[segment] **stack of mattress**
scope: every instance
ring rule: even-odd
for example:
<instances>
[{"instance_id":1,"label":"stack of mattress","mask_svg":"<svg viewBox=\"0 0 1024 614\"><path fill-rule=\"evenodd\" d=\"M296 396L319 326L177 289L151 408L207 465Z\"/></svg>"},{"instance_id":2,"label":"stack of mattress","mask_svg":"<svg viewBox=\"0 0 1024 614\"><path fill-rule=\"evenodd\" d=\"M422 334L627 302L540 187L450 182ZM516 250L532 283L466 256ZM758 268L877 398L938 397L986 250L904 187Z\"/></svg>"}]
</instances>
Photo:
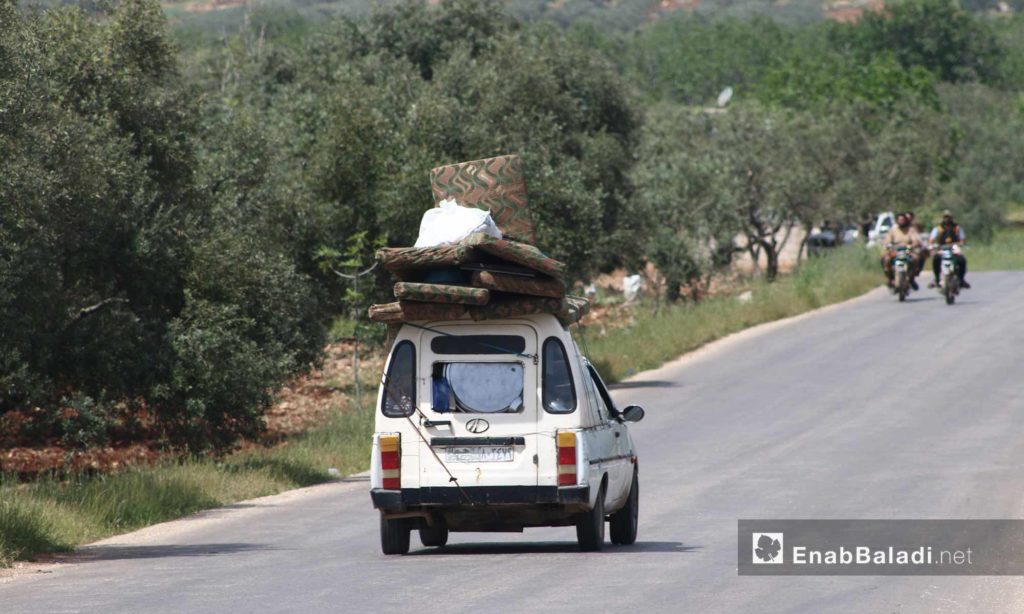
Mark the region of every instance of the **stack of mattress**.
<instances>
[{"instance_id":1,"label":"stack of mattress","mask_svg":"<svg viewBox=\"0 0 1024 614\"><path fill-rule=\"evenodd\" d=\"M488 210L505 238L499 239L480 233L473 234L457 244L420 248L388 248L377 251L377 260L398 279L394 287L396 302L371 306L369 313L371 320L389 323L412 321L461 319L466 316L476 320L514 317L544 313L554 314L565 324L578 321L590 306L586 299L565 295L565 264L545 255L533 245L534 229L526 208L526 193L521 162L516 155L488 159L435 168L431 174L432 189L437 201L453 197L461 206L473 206Z\"/></svg>"}]
</instances>

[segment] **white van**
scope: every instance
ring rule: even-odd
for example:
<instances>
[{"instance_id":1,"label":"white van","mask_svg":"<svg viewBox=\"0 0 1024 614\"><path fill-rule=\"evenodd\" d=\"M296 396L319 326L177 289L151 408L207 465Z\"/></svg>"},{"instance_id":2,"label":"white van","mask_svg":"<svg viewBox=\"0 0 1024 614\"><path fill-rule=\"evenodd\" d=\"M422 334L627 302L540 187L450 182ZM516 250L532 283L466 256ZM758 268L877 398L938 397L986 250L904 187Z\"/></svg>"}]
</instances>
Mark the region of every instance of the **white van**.
<instances>
[{"instance_id":1,"label":"white van","mask_svg":"<svg viewBox=\"0 0 1024 614\"><path fill-rule=\"evenodd\" d=\"M867 242L868 247L874 246L883 240L891 229L896 225L896 215L892 212L884 212L877 216L872 226L868 231Z\"/></svg>"},{"instance_id":2,"label":"white van","mask_svg":"<svg viewBox=\"0 0 1024 614\"><path fill-rule=\"evenodd\" d=\"M574 525L581 550L598 550L603 546L607 519L613 544L631 544L636 540L638 515L638 458L626 424L640 420L645 412L636 405L617 410L595 369L582 356L568 330L553 316L544 314L511 319L477 321L463 320L403 324L391 349L379 392L371 465L371 499L380 513L381 547L385 554L407 554L411 529L417 529L424 547L445 546L450 531L521 531L527 527Z\"/></svg>"}]
</instances>

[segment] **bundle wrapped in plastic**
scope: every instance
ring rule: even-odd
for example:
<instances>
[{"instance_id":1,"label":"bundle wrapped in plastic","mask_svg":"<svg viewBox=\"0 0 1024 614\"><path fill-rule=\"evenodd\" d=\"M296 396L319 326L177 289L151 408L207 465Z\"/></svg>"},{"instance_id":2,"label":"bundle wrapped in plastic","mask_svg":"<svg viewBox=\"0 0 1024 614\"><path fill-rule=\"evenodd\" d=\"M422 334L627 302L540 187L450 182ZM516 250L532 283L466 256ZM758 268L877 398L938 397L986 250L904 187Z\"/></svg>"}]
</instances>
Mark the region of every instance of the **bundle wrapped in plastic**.
<instances>
[{"instance_id":1,"label":"bundle wrapped in plastic","mask_svg":"<svg viewBox=\"0 0 1024 614\"><path fill-rule=\"evenodd\" d=\"M498 239L502 239L502 234L487 211L473 208L459 206L454 199L447 199L440 202L438 206L425 212L421 221L418 238L413 247L420 248L447 245L457 243L472 234L479 233Z\"/></svg>"}]
</instances>

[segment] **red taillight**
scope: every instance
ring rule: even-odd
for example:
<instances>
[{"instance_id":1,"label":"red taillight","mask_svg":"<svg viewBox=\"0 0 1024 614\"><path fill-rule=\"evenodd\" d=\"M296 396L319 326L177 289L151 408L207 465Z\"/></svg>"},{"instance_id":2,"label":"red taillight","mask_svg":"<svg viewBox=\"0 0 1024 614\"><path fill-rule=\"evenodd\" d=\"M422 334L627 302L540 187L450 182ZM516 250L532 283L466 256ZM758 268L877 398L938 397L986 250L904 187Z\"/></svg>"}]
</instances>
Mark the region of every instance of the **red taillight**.
<instances>
[{"instance_id":1,"label":"red taillight","mask_svg":"<svg viewBox=\"0 0 1024 614\"><path fill-rule=\"evenodd\" d=\"M379 442L382 482L382 489L397 490L401 488L401 484L400 471L401 467L400 444L400 436L396 434L392 435L380 435Z\"/></svg>"},{"instance_id":2,"label":"red taillight","mask_svg":"<svg viewBox=\"0 0 1024 614\"><path fill-rule=\"evenodd\" d=\"M558 486L568 486L575 485L577 481L576 448L576 436L575 432L559 431L557 435L558 482Z\"/></svg>"}]
</instances>

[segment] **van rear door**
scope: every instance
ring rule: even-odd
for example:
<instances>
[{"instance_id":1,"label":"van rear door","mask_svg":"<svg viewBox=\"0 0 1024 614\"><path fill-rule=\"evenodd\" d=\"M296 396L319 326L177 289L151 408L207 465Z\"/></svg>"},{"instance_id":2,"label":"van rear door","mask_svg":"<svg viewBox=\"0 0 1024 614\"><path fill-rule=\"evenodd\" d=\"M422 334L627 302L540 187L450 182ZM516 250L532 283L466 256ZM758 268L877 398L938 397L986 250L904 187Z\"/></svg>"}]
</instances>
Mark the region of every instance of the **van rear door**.
<instances>
[{"instance_id":1,"label":"van rear door","mask_svg":"<svg viewBox=\"0 0 1024 614\"><path fill-rule=\"evenodd\" d=\"M453 487L448 471L465 487L488 486L536 486L538 473L535 457L538 452L538 408L537 335L532 327L522 324L480 322L431 326L421 331L418 388L421 410L429 421L420 429L426 440L420 442L420 487ZM443 468L427 446L431 448L448 469Z\"/></svg>"}]
</instances>

